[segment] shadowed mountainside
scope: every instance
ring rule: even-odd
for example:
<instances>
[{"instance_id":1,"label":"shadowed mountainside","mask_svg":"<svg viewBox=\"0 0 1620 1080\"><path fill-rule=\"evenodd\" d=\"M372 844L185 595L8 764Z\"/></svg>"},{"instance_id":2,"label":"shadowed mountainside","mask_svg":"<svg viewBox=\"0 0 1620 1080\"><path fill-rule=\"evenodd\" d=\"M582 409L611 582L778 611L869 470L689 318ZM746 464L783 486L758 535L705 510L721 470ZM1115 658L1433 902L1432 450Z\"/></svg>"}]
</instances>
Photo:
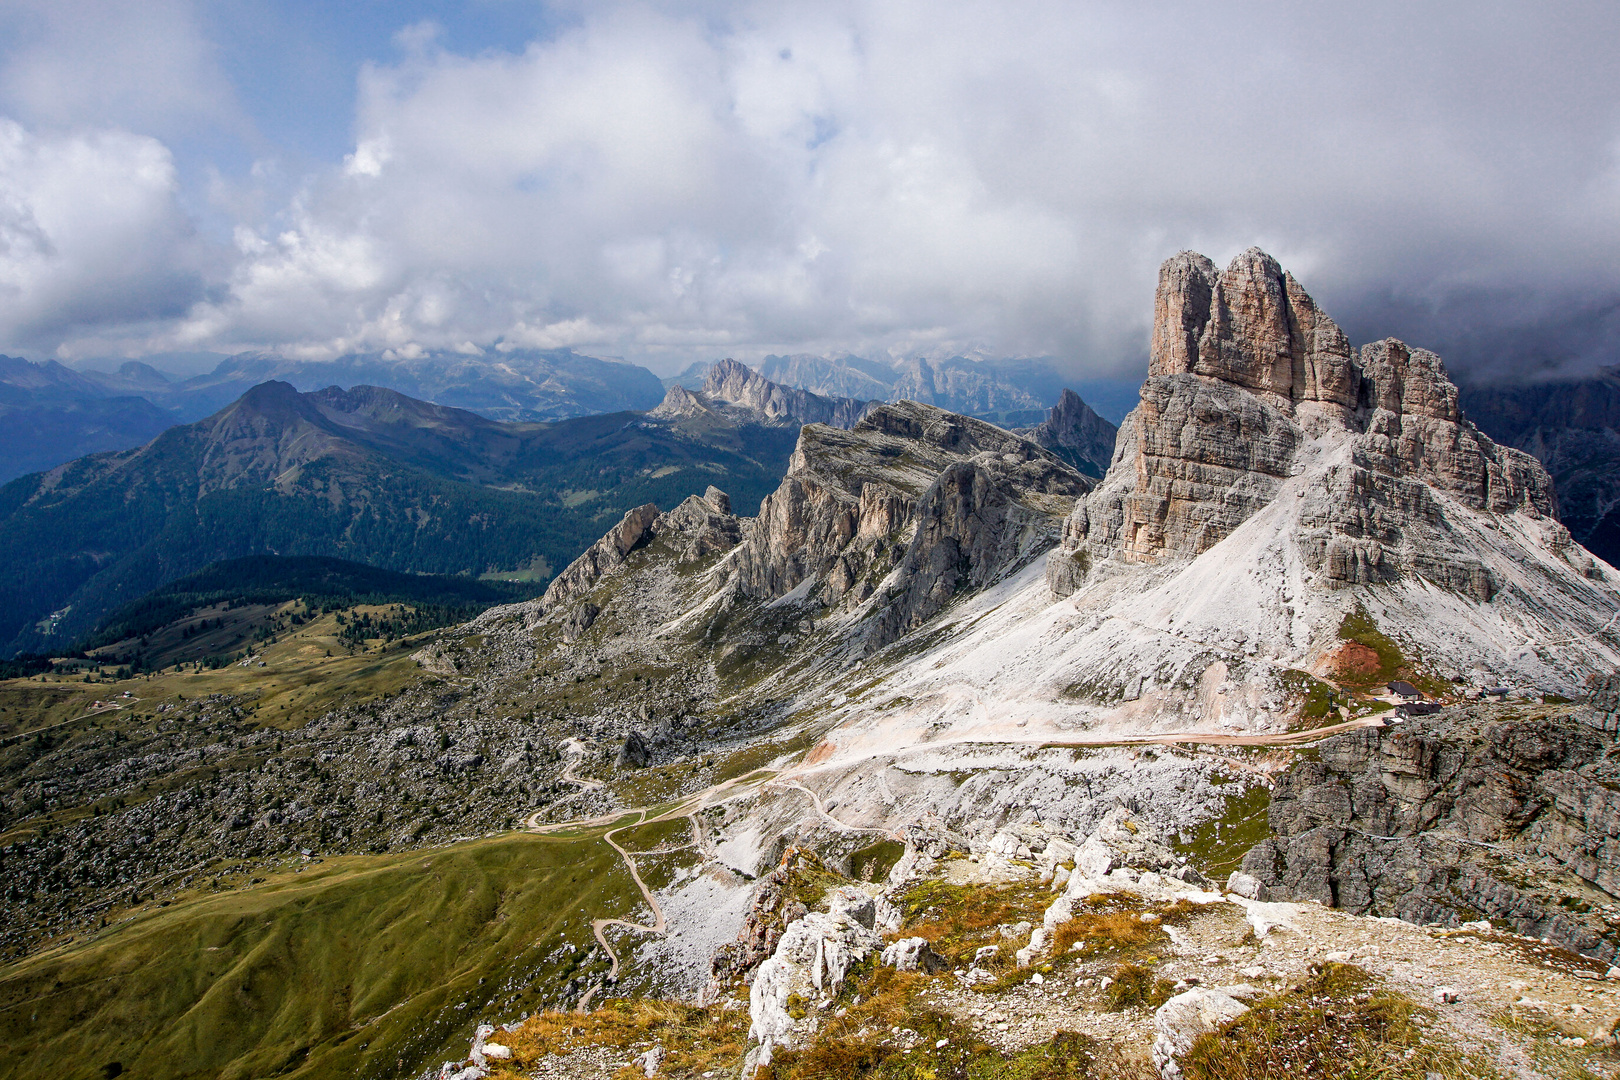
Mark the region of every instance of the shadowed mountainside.
<instances>
[{"instance_id":1,"label":"shadowed mountainside","mask_svg":"<svg viewBox=\"0 0 1620 1080\"><path fill-rule=\"evenodd\" d=\"M1577 381L1514 385L1463 386L1460 400L1467 415L1497 442L1518 448L1536 456L1553 477L1560 518L1580 544L1610 564L1620 562L1620 368L1605 368L1592 378Z\"/></svg>"}]
</instances>

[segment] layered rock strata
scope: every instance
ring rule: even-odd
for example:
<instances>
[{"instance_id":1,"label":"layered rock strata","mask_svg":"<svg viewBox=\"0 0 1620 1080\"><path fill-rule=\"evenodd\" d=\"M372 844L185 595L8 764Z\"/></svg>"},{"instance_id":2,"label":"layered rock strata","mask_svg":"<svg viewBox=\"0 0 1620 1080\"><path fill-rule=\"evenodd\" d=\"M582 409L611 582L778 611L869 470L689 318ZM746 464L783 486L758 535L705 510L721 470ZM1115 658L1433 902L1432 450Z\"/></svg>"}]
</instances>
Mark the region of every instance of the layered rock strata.
<instances>
[{"instance_id":1,"label":"layered rock strata","mask_svg":"<svg viewBox=\"0 0 1620 1080\"><path fill-rule=\"evenodd\" d=\"M1110 474L1065 524L1064 558L1051 561L1053 591L1066 596L1084 580L1086 568L1106 558L1137 564L1195 556L1219 544L1246 520L1276 500L1284 484L1301 475L1297 524L1307 569L1330 585L1374 584L1414 574L1443 588L1488 601L1499 584L1488 569L1451 534L1447 507L1548 519L1556 512L1550 480L1537 461L1520 451L1495 445L1460 413L1457 391L1435 355L1390 339L1353 350L1341 330L1270 256L1250 248L1219 273L1204 256L1182 252L1160 268L1150 366L1140 405L1125 421Z\"/></svg>"},{"instance_id":2,"label":"layered rock strata","mask_svg":"<svg viewBox=\"0 0 1620 1080\"><path fill-rule=\"evenodd\" d=\"M913 402L881 406L847 432L818 424L805 427L782 485L762 503L759 515L726 567L727 579L743 597L773 601L796 591L830 608L853 609L885 588L887 596L874 604L868 642L883 645L929 618L960 591L980 588L1046 550L1057 538L1058 522L1092 482L1048 451L1026 439L986 423Z\"/></svg>"},{"instance_id":3,"label":"layered rock strata","mask_svg":"<svg viewBox=\"0 0 1620 1080\"><path fill-rule=\"evenodd\" d=\"M552 611L591 591L604 577L622 568L632 552L658 538L667 541L679 562L694 561L733 547L741 539L741 521L732 514L729 495L711 485L703 496L690 496L673 510L663 514L655 504L646 504L627 512L622 520L555 577L538 603L540 613Z\"/></svg>"},{"instance_id":4,"label":"layered rock strata","mask_svg":"<svg viewBox=\"0 0 1620 1080\"><path fill-rule=\"evenodd\" d=\"M1569 714L1493 721L1482 711L1333 736L1277 779L1269 813L1273 835L1246 854L1242 871L1255 879L1257 899L1312 900L1360 914L1391 915L1413 922L1449 925L1484 917L1515 931L1613 962L1620 934L1602 913L1620 893L1620 796L1613 788L1617 769L1608 759L1615 738Z\"/></svg>"},{"instance_id":5,"label":"layered rock strata","mask_svg":"<svg viewBox=\"0 0 1620 1080\"><path fill-rule=\"evenodd\" d=\"M731 421L764 424L801 424L818 423L848 429L877 404L846 397L830 397L775 383L748 366L729 358L718 362L708 370L702 390L694 392L679 384L670 386L663 402L648 415L657 419L680 420L712 413Z\"/></svg>"}]
</instances>

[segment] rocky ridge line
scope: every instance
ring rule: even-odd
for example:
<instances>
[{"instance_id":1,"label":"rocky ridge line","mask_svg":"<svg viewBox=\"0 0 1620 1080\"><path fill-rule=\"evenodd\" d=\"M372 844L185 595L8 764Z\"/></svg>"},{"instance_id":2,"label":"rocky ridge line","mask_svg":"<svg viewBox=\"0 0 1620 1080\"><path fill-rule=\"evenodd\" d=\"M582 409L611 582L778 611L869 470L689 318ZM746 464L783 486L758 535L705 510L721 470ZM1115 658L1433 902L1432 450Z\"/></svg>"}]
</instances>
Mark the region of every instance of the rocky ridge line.
<instances>
[{"instance_id":1,"label":"rocky ridge line","mask_svg":"<svg viewBox=\"0 0 1620 1080\"><path fill-rule=\"evenodd\" d=\"M984 422L909 401L879 406L847 432L818 424L805 427L781 486L762 503L759 515L721 569L722 580L744 598L775 601L797 592L825 608L850 612L869 602L868 647L881 647L924 622L960 591L981 588L1045 551L1057 538L1057 522L1093 483L1049 451L1024 438Z\"/></svg>"},{"instance_id":2,"label":"rocky ridge line","mask_svg":"<svg viewBox=\"0 0 1620 1080\"><path fill-rule=\"evenodd\" d=\"M1017 429L1017 433L1054 452L1086 475L1099 479L1106 473L1112 461L1119 429L1095 412L1080 396L1070 389L1064 389L1058 403L1052 407L1046 420L1034 427Z\"/></svg>"},{"instance_id":3,"label":"rocky ridge line","mask_svg":"<svg viewBox=\"0 0 1620 1080\"><path fill-rule=\"evenodd\" d=\"M820 423L848 429L877 404L845 397L829 397L775 383L740 362L728 358L715 363L707 372L702 390L694 392L676 382L668 388L664 401L648 415L654 419L677 420L713 414L735 423L786 424Z\"/></svg>"}]
</instances>

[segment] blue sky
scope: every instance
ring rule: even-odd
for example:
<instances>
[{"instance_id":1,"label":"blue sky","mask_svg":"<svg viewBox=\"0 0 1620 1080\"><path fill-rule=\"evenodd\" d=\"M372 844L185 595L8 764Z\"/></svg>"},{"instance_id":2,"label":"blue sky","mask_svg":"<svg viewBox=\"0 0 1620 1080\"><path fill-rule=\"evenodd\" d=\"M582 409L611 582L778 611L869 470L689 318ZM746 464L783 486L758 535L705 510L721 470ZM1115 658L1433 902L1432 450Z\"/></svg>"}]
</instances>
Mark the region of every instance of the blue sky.
<instances>
[{"instance_id":1,"label":"blue sky","mask_svg":"<svg viewBox=\"0 0 1620 1080\"><path fill-rule=\"evenodd\" d=\"M3 0L0 4L0 351L66 358L265 348L316 359L352 351L570 346L674 370L695 359L786 353L1057 355L1082 376L1126 375L1142 367L1157 263L1184 247L1224 260L1252 243L1274 252L1360 341L1397 333L1479 373L1574 371L1620 360L1620 80L1611 44L1620 34L1613 4L1367 3L1353 5L855 0L799 5L742 0L315 4L298 0Z\"/></svg>"},{"instance_id":2,"label":"blue sky","mask_svg":"<svg viewBox=\"0 0 1620 1080\"><path fill-rule=\"evenodd\" d=\"M230 155L236 168L246 168L267 147L295 158L334 162L354 148L353 105L358 73L364 64L391 64L401 57L401 32L431 27L441 48L466 57L498 52L521 53L528 42L550 35L567 20L525 0L475 0L471 3L381 2L370 0L334 3L253 1L209 4L200 13L200 22L218 49L219 62L236 89L243 110L263 143L244 138L235 146L197 147L198 160L211 160L213 154Z\"/></svg>"}]
</instances>

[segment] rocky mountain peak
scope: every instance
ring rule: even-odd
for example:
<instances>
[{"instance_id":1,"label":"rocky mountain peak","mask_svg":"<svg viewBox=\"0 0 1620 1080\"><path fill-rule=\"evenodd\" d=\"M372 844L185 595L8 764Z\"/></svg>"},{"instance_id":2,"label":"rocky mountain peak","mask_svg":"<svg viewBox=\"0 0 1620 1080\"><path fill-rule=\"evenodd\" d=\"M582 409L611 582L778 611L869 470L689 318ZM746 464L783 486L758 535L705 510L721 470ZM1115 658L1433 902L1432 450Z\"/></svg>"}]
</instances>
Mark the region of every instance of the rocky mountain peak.
<instances>
[{"instance_id":1,"label":"rocky mountain peak","mask_svg":"<svg viewBox=\"0 0 1620 1080\"><path fill-rule=\"evenodd\" d=\"M648 415L653 419L678 421L709 417L726 422L781 426L791 424L824 423L843 428L851 427L874 403L847 398L829 397L777 384L746 365L728 358L715 363L708 368L702 390L693 391L677 381L667 388L664 401Z\"/></svg>"},{"instance_id":2,"label":"rocky mountain peak","mask_svg":"<svg viewBox=\"0 0 1620 1080\"><path fill-rule=\"evenodd\" d=\"M717 362L708 369L700 400L747 413L756 423L823 423L842 428L850 427L871 408L871 403L848 398L828 397L775 383L751 368L733 359L728 358Z\"/></svg>"},{"instance_id":3,"label":"rocky mountain peak","mask_svg":"<svg viewBox=\"0 0 1620 1080\"><path fill-rule=\"evenodd\" d=\"M1359 392L1351 346L1342 331L1270 254L1250 247L1219 273L1207 257L1184 251L1161 266L1150 358L1150 376L1190 373L1224 381L1261 393L1291 412L1297 402L1313 402L1348 410L1358 406Z\"/></svg>"},{"instance_id":4,"label":"rocky mountain peak","mask_svg":"<svg viewBox=\"0 0 1620 1080\"><path fill-rule=\"evenodd\" d=\"M667 387L665 399L649 413L650 417L657 419L678 420L702 415L711 411L699 397L679 383Z\"/></svg>"},{"instance_id":5,"label":"rocky mountain peak","mask_svg":"<svg viewBox=\"0 0 1620 1080\"><path fill-rule=\"evenodd\" d=\"M990 424L911 400L879 406L847 431L817 424L804 427L781 487L762 503L759 515L728 560L724 575L740 595L771 602L796 592L823 606L852 610L872 599L869 646L884 645L936 613L958 590L982 586L1026 564L1055 542L1057 525L1076 497L1089 490L1092 482L1050 452L1023 437Z\"/></svg>"},{"instance_id":6,"label":"rocky mountain peak","mask_svg":"<svg viewBox=\"0 0 1620 1080\"><path fill-rule=\"evenodd\" d=\"M712 365L706 373L703 391L706 395L735 403L742 403L751 399L763 402L769 399L772 391L777 386L749 367L731 358L725 358Z\"/></svg>"},{"instance_id":7,"label":"rocky mountain peak","mask_svg":"<svg viewBox=\"0 0 1620 1080\"><path fill-rule=\"evenodd\" d=\"M1065 388L1044 422L1032 428L1020 429L1019 434L1056 453L1084 473L1100 478L1110 465L1118 434L1118 428L1099 415L1073 390Z\"/></svg>"},{"instance_id":8,"label":"rocky mountain peak","mask_svg":"<svg viewBox=\"0 0 1620 1080\"><path fill-rule=\"evenodd\" d=\"M1357 351L1297 281L1264 252L1250 248L1219 273L1205 257L1185 251L1162 265L1156 299L1150 371L1139 406L1126 420L1114 469L1070 521L1069 543L1088 562L1097 556L1143 561L1196 555L1213 547L1293 487L1309 563L1334 582L1391 581L1409 571L1485 596L1492 590L1457 542L1446 524L1448 502L1476 510L1547 517L1554 512L1550 481L1537 462L1519 451L1498 447L1460 414L1457 391L1436 355L1389 338ZM1051 578L1060 594L1073 588L1072 571L1062 564Z\"/></svg>"}]
</instances>

